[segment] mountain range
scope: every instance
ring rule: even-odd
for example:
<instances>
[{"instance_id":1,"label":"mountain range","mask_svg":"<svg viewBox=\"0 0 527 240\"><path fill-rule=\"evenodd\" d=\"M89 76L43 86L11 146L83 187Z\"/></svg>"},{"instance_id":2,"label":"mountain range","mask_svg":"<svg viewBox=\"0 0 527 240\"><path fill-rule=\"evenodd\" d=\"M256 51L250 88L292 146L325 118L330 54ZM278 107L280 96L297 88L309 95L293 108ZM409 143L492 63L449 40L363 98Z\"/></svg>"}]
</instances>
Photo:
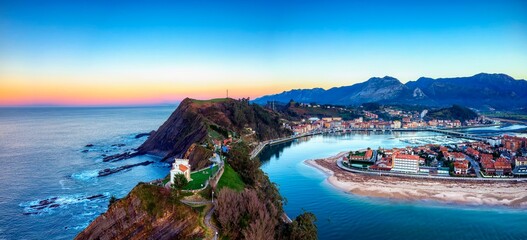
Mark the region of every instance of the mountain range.
<instances>
[{"instance_id":1,"label":"mountain range","mask_svg":"<svg viewBox=\"0 0 527 240\"><path fill-rule=\"evenodd\" d=\"M527 80L517 80L505 74L495 74L481 73L470 77L442 78L435 79L424 77L403 84L397 79L389 76L371 78L367 81L349 86L336 87L326 90L321 88L305 89L296 89L258 98L252 101L261 104L265 104L270 101L283 102L289 102L292 98L295 102L341 105L358 105L368 102L376 102L386 104L404 104L434 106L441 107L457 104L479 109L495 109L510 110L524 108L527 104Z\"/></svg>"}]
</instances>

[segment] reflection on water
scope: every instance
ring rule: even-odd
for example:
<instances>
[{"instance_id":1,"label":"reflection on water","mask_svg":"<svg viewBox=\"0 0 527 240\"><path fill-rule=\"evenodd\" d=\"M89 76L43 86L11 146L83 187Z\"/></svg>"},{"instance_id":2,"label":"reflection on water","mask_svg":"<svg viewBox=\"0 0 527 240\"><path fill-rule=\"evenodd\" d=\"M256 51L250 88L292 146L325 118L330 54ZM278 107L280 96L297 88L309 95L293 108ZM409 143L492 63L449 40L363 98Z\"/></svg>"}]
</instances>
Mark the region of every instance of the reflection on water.
<instances>
[{"instance_id":1,"label":"reflection on water","mask_svg":"<svg viewBox=\"0 0 527 240\"><path fill-rule=\"evenodd\" d=\"M376 148L380 146L388 148L406 146L400 139L440 136L429 132L399 132L392 134L348 134L319 135L268 147L261 152L262 170L267 173L272 181L278 184L280 192L288 201L284 208L287 214L293 218L304 211L316 213L320 239L527 239L527 228L523 227L527 219L526 211L500 208L474 207L441 204L432 202L402 202L356 196L344 193L329 185L324 174L318 170L304 164L303 160L321 158L334 155L339 152L369 147Z\"/></svg>"}]
</instances>

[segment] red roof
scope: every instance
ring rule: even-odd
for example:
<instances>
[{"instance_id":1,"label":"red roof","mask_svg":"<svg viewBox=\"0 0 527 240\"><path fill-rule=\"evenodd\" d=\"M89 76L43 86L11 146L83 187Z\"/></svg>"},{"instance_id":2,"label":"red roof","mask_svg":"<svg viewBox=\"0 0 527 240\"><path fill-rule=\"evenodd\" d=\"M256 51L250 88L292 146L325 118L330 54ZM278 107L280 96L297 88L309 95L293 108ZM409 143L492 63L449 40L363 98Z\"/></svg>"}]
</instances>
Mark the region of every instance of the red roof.
<instances>
[{"instance_id":1,"label":"red roof","mask_svg":"<svg viewBox=\"0 0 527 240\"><path fill-rule=\"evenodd\" d=\"M481 154L480 158L481 158L482 161L488 159L488 160L492 160L493 158L494 157L490 154Z\"/></svg>"},{"instance_id":2,"label":"red roof","mask_svg":"<svg viewBox=\"0 0 527 240\"><path fill-rule=\"evenodd\" d=\"M183 172L187 171L188 169L188 167L182 164L179 165L179 170Z\"/></svg>"},{"instance_id":3,"label":"red roof","mask_svg":"<svg viewBox=\"0 0 527 240\"><path fill-rule=\"evenodd\" d=\"M465 155L463 153L459 152L454 152L452 153L455 159L465 159Z\"/></svg>"},{"instance_id":4,"label":"red roof","mask_svg":"<svg viewBox=\"0 0 527 240\"><path fill-rule=\"evenodd\" d=\"M395 158L401 159L416 160L418 160L416 161L420 160L420 157L417 155L400 154L397 154L396 153Z\"/></svg>"},{"instance_id":5,"label":"red roof","mask_svg":"<svg viewBox=\"0 0 527 240\"><path fill-rule=\"evenodd\" d=\"M502 159L501 157L497 159L494 164L496 169L510 169L512 168L510 163L507 159L503 158Z\"/></svg>"},{"instance_id":6,"label":"red roof","mask_svg":"<svg viewBox=\"0 0 527 240\"><path fill-rule=\"evenodd\" d=\"M458 169L468 169L468 161L466 160L464 161L459 161L454 163L454 167Z\"/></svg>"}]
</instances>

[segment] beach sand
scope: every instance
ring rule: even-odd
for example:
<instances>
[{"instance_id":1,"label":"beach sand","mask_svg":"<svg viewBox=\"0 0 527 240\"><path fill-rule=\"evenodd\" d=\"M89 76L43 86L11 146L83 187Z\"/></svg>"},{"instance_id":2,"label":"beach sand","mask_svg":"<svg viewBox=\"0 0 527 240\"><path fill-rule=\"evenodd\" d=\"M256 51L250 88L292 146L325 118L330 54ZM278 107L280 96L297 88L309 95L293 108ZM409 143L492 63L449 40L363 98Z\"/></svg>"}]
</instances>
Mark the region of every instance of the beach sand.
<instances>
[{"instance_id":1,"label":"beach sand","mask_svg":"<svg viewBox=\"0 0 527 240\"><path fill-rule=\"evenodd\" d=\"M353 173L340 169L336 164L336 160L340 158L347 153L343 152L337 155L323 159L311 160L306 160L305 163L326 173L328 182L337 188L349 193L364 196L394 199L409 201L416 201L429 200L450 203L454 203L471 205L507 206L517 208L527 208L527 182L471 182L450 180L420 179L406 178L387 176L379 176Z\"/></svg>"}]
</instances>

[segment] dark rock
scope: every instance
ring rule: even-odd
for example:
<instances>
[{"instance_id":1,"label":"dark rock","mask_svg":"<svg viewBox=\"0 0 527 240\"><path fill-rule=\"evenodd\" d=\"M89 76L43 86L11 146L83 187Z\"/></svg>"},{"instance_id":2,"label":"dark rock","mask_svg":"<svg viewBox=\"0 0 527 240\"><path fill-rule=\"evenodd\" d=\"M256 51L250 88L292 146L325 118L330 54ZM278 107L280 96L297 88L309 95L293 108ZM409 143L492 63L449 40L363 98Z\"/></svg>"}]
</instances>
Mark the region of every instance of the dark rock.
<instances>
[{"instance_id":1,"label":"dark rock","mask_svg":"<svg viewBox=\"0 0 527 240\"><path fill-rule=\"evenodd\" d=\"M143 162L135 164L125 165L120 167L114 168L109 168L99 171L98 176L98 177L102 177L110 175L124 170L132 168L138 166L145 166L154 163L153 161L147 161Z\"/></svg>"},{"instance_id":2,"label":"dark rock","mask_svg":"<svg viewBox=\"0 0 527 240\"><path fill-rule=\"evenodd\" d=\"M82 153L87 153L89 151L87 150L83 150Z\"/></svg>"},{"instance_id":3,"label":"dark rock","mask_svg":"<svg viewBox=\"0 0 527 240\"><path fill-rule=\"evenodd\" d=\"M87 145L84 146L86 147L93 147L95 145L91 144L87 144Z\"/></svg>"},{"instance_id":4,"label":"dark rock","mask_svg":"<svg viewBox=\"0 0 527 240\"><path fill-rule=\"evenodd\" d=\"M110 146L115 147L120 147L127 146L125 144L121 143L117 144L113 144Z\"/></svg>"},{"instance_id":5,"label":"dark rock","mask_svg":"<svg viewBox=\"0 0 527 240\"><path fill-rule=\"evenodd\" d=\"M85 199L92 200L97 198L101 198L106 197L102 194L98 194L96 195L90 196Z\"/></svg>"},{"instance_id":6,"label":"dark rock","mask_svg":"<svg viewBox=\"0 0 527 240\"><path fill-rule=\"evenodd\" d=\"M113 161L118 161L131 158L136 156L139 155L137 152L132 152L134 153L129 152L125 152L125 153L116 154L104 157L103 160L103 162L108 162L110 161L115 162Z\"/></svg>"},{"instance_id":7,"label":"dark rock","mask_svg":"<svg viewBox=\"0 0 527 240\"><path fill-rule=\"evenodd\" d=\"M141 133L136 135L135 137L136 139L141 138L146 136L150 136L156 131L152 131L148 133Z\"/></svg>"}]
</instances>

